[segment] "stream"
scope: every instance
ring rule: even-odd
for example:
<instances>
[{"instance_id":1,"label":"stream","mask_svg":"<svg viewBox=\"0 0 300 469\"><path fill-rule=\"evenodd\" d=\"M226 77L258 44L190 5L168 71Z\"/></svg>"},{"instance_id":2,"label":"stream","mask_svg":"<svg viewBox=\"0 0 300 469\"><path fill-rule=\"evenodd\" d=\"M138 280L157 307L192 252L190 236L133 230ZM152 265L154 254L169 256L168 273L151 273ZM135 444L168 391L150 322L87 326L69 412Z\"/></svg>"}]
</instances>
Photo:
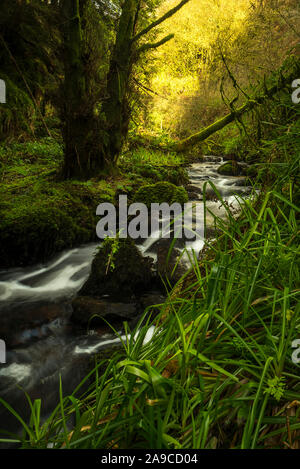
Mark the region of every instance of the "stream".
<instances>
[{"instance_id":1,"label":"stream","mask_svg":"<svg viewBox=\"0 0 300 469\"><path fill-rule=\"evenodd\" d=\"M61 374L64 396L71 393L91 367L91 357L114 344L119 344L119 339L106 328L102 328L88 332L75 326L70 321L72 310L71 301L88 277L94 252L99 243L93 243L63 252L47 263L23 268L15 268L0 272L0 338L8 342L5 364L0 364L0 397L7 401L24 417L30 415L24 391L30 395L31 399L42 398L43 415L47 415L58 404L59 378ZM239 204L236 195L248 196L253 188L245 186L245 178L240 176L220 176L217 171L223 161L222 157L206 156L203 161L191 164L188 170L190 183L187 189L192 202L203 205L201 192L206 181L211 180L233 212L238 214ZM0 429L16 431L16 420L0 405ZM226 210L212 195L208 187L208 196L207 206L216 216L226 219ZM151 256L155 259L156 253L152 243L147 239L138 245L143 255ZM189 248L198 255L204 244L204 239L198 239ZM5 322L7 317L13 317L15 321L15 330L8 330ZM207 215L208 225L214 226L213 215ZM153 328L146 337L146 341L152 340ZM9 335L8 341L5 334Z\"/></svg>"}]
</instances>

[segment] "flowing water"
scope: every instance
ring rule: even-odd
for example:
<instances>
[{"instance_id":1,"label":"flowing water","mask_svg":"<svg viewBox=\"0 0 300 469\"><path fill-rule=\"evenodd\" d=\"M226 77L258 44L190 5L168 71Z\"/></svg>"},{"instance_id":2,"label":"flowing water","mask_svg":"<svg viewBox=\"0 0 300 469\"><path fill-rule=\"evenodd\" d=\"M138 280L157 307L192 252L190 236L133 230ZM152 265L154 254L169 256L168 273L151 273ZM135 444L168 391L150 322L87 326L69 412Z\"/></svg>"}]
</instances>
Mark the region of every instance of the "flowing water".
<instances>
[{"instance_id":1,"label":"flowing water","mask_svg":"<svg viewBox=\"0 0 300 469\"><path fill-rule=\"evenodd\" d=\"M7 349L6 364L0 364L0 396L7 401L24 416L28 407L23 390L26 390L32 399L42 398L44 415L58 403L58 391L59 375L62 379L64 395L71 393L89 369L91 355L119 342L118 338L107 330L89 332L75 328L70 322L71 309L70 302L88 277L94 253L99 243L92 243L59 254L55 259L48 263L29 267L0 271L0 339L4 339L2 326L8 316L15 318L16 327ZM245 179L241 177L221 176L216 171L223 161L220 157L206 156L201 162L192 164L189 169L190 189L190 197L195 203L203 205L201 191L205 182L212 181L224 200L228 203L233 213L238 213L239 207L237 194L247 196L252 189L245 186ZM206 205L212 213L225 220L226 212L207 185L208 200ZM0 428L15 430L15 422L4 409L0 408ZM156 258L153 241L147 239L138 247L143 254ZM204 244L204 239L197 239L189 247L198 255ZM214 226L214 216L207 214L208 225ZM146 339L151 341L152 329ZM18 332L18 323L22 326Z\"/></svg>"}]
</instances>

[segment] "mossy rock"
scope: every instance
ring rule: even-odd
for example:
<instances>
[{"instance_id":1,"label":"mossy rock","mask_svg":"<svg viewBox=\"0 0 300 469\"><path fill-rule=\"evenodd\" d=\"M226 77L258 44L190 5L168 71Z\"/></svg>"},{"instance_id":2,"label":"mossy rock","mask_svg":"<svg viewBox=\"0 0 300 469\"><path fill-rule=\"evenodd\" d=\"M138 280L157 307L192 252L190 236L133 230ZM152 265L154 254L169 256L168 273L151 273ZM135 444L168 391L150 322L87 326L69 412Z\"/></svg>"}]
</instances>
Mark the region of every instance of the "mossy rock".
<instances>
[{"instance_id":1,"label":"mossy rock","mask_svg":"<svg viewBox=\"0 0 300 469\"><path fill-rule=\"evenodd\" d=\"M91 231L77 223L78 220L74 220L69 212L63 207L63 203L59 207L56 203L53 207L48 200L39 200L35 203L22 205L23 213L17 210L12 210L12 212L2 211L3 215L2 222L0 229L0 266L25 265L32 264L41 260L44 261L59 251L72 246L76 243L84 243L91 240ZM83 207L80 211L80 215L91 218L90 224L92 225L92 214L86 214Z\"/></svg>"},{"instance_id":2,"label":"mossy rock","mask_svg":"<svg viewBox=\"0 0 300 469\"><path fill-rule=\"evenodd\" d=\"M97 205L103 201L113 202L115 190L105 186L101 181L81 183L77 181L61 181L52 175L45 171L47 164L43 165L34 162L30 164L8 165L10 172L6 171L6 179L0 188L0 267L12 267L32 264L45 261L61 250L92 241L96 239L95 227L97 223L96 210ZM39 177L35 176L41 172L44 171ZM54 169L49 166L49 172ZM30 150L33 151L33 144Z\"/></svg>"},{"instance_id":3,"label":"mossy rock","mask_svg":"<svg viewBox=\"0 0 300 469\"><path fill-rule=\"evenodd\" d=\"M221 165L218 169L218 173L221 175L228 176L237 176L241 175L243 171L242 168L236 161L230 160Z\"/></svg>"},{"instance_id":4,"label":"mossy rock","mask_svg":"<svg viewBox=\"0 0 300 469\"><path fill-rule=\"evenodd\" d=\"M103 295L108 295L114 300L127 300L146 291L151 287L152 275L152 259L143 257L138 249L130 238L120 239L106 238L100 247L92 263L90 276L79 292L80 296L92 296L99 297Z\"/></svg>"},{"instance_id":5,"label":"mossy rock","mask_svg":"<svg viewBox=\"0 0 300 469\"><path fill-rule=\"evenodd\" d=\"M257 167L252 165L252 166L247 167L244 172L245 176L250 179L254 179L257 178L258 174L258 170Z\"/></svg>"},{"instance_id":6,"label":"mossy rock","mask_svg":"<svg viewBox=\"0 0 300 469\"><path fill-rule=\"evenodd\" d=\"M159 182L155 184L143 185L136 193L133 201L143 203L150 209L152 203L161 203L165 202L171 204L176 202L182 205L188 201L188 194L186 190L182 187L178 187L172 183L166 182Z\"/></svg>"}]
</instances>

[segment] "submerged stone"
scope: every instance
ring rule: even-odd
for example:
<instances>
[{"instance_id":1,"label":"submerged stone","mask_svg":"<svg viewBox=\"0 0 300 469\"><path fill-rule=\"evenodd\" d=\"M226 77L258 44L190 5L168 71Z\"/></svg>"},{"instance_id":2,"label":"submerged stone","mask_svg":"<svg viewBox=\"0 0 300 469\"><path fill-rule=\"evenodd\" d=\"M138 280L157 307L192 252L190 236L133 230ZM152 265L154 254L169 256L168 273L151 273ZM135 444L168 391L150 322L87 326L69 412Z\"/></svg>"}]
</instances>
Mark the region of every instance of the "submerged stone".
<instances>
[{"instance_id":1,"label":"submerged stone","mask_svg":"<svg viewBox=\"0 0 300 469\"><path fill-rule=\"evenodd\" d=\"M72 304L73 308L73 312L71 318L72 321L82 325L86 325L90 322L94 325L100 324L101 325L105 324L102 318L104 318L109 322L114 323L131 320L136 315L137 311L136 305L132 303L112 302L106 299L102 299L85 296L79 296L73 300Z\"/></svg>"}]
</instances>

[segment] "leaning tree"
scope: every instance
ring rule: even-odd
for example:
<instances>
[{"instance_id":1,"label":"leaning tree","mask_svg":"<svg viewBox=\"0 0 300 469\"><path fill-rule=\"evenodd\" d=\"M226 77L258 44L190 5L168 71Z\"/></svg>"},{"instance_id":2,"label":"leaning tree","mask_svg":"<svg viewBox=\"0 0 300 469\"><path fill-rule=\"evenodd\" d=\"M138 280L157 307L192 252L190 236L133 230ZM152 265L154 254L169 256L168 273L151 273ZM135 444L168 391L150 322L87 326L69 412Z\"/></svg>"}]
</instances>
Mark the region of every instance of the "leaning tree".
<instances>
[{"instance_id":1,"label":"leaning tree","mask_svg":"<svg viewBox=\"0 0 300 469\"><path fill-rule=\"evenodd\" d=\"M97 67L91 68L87 66L87 31L90 27L88 14L93 10L97 13L95 3L91 0L63 0L61 5L64 19L64 52L65 75L63 91L63 113L65 152L64 177L73 177L88 178L97 174L102 170L111 168L115 165L127 135L130 116L129 100L130 88L130 82L133 66L147 51L157 48L171 39L173 34L169 35L158 41L147 41L147 37L151 31L180 10L190 0L182 0L173 8L159 18L145 24L145 11L153 9L153 5L159 3L154 0L125 0L121 2L115 39L112 49L105 84L105 90L100 109L96 99L92 84L96 82Z\"/></svg>"}]
</instances>

